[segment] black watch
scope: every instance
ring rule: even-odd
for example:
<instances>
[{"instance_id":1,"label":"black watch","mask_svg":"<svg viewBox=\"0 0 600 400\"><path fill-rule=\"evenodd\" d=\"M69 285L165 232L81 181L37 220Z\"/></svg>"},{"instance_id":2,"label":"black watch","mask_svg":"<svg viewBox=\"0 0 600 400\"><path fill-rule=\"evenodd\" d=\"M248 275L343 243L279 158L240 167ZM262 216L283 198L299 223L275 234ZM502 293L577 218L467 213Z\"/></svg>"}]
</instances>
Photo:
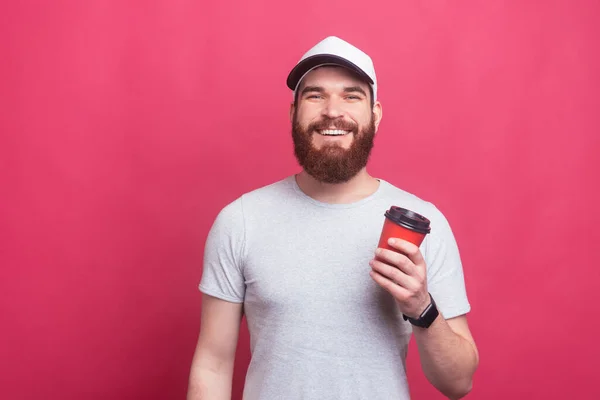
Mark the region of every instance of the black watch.
<instances>
[{"instance_id":1,"label":"black watch","mask_svg":"<svg viewBox=\"0 0 600 400\"><path fill-rule=\"evenodd\" d=\"M428 328L438 316L439 312L431 294L429 294L431 302L421 314L417 319L409 317L403 314L404 321L409 321L412 325L417 326L423 328Z\"/></svg>"}]
</instances>

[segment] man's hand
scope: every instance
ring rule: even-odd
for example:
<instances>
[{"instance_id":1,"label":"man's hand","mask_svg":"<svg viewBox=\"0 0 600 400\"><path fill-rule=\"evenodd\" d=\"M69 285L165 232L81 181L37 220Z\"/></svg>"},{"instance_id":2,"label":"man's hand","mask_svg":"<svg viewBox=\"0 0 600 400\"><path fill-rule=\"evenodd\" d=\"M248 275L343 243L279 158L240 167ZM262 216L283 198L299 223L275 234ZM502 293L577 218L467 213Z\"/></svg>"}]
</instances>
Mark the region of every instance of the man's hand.
<instances>
[{"instance_id":1,"label":"man's hand","mask_svg":"<svg viewBox=\"0 0 600 400\"><path fill-rule=\"evenodd\" d=\"M419 247L407 241L397 238L391 238L387 243L397 251L378 248L375 253L375 258L369 262L372 268L370 274L373 280L390 293L397 301L402 312L409 317L418 318L431 302L427 287L427 268Z\"/></svg>"},{"instance_id":2,"label":"man's hand","mask_svg":"<svg viewBox=\"0 0 600 400\"><path fill-rule=\"evenodd\" d=\"M428 329L415 328L413 331L415 336L423 370L429 382L448 398L459 399L468 393L472 387L473 375L479 363L478 352L468 327L465 315L446 320L441 314ZM390 293L396 300L401 311L409 317L418 318L431 301L427 288L426 265L418 247L411 243L394 237L387 243L397 251L378 248L375 253L375 258L369 262L373 270L369 272L373 280Z\"/></svg>"}]
</instances>

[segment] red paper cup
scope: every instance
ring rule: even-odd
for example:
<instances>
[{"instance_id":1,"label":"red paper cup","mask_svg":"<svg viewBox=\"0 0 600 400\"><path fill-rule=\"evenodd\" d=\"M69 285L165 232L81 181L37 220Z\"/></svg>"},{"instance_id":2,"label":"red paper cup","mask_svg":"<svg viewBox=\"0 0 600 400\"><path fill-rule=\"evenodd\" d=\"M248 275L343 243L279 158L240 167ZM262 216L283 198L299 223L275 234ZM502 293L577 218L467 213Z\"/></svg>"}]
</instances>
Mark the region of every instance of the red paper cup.
<instances>
[{"instance_id":1,"label":"red paper cup","mask_svg":"<svg viewBox=\"0 0 600 400\"><path fill-rule=\"evenodd\" d=\"M430 221L425 217L412 211L396 206L392 206L385 213L385 219L379 242L378 247L397 251L388 245L388 238L398 238L409 241L417 246L420 246L427 234L431 232Z\"/></svg>"}]
</instances>

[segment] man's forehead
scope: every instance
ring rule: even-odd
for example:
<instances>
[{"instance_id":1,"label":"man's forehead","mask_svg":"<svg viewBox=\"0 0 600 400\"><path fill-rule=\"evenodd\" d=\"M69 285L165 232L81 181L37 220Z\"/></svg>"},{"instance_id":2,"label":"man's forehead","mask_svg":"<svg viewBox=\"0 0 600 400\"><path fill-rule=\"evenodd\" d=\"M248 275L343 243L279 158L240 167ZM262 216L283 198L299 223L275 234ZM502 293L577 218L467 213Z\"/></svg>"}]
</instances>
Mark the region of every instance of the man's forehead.
<instances>
[{"instance_id":1,"label":"man's forehead","mask_svg":"<svg viewBox=\"0 0 600 400\"><path fill-rule=\"evenodd\" d=\"M341 86L339 87L348 86L359 86L368 90L369 84L363 80L355 73L343 67L337 66L323 66L315 69L307 74L301 82L300 89L307 86Z\"/></svg>"}]
</instances>

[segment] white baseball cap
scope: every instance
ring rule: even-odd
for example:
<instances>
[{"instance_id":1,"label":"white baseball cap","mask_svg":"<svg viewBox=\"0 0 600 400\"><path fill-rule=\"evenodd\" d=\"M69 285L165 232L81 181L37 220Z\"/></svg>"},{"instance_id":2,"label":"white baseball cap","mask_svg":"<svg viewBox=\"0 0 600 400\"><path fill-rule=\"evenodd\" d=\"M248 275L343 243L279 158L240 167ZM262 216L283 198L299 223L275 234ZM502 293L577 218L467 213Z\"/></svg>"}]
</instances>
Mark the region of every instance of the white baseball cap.
<instances>
[{"instance_id":1,"label":"white baseball cap","mask_svg":"<svg viewBox=\"0 0 600 400\"><path fill-rule=\"evenodd\" d=\"M377 81L373 62L371 58L361 50L347 42L335 36L329 36L318 43L306 53L303 56L287 77L287 86L295 93L301 81L309 72L318 67L326 65L335 65L347 68L355 72L362 78L371 85L373 92L373 99L377 100Z\"/></svg>"}]
</instances>

